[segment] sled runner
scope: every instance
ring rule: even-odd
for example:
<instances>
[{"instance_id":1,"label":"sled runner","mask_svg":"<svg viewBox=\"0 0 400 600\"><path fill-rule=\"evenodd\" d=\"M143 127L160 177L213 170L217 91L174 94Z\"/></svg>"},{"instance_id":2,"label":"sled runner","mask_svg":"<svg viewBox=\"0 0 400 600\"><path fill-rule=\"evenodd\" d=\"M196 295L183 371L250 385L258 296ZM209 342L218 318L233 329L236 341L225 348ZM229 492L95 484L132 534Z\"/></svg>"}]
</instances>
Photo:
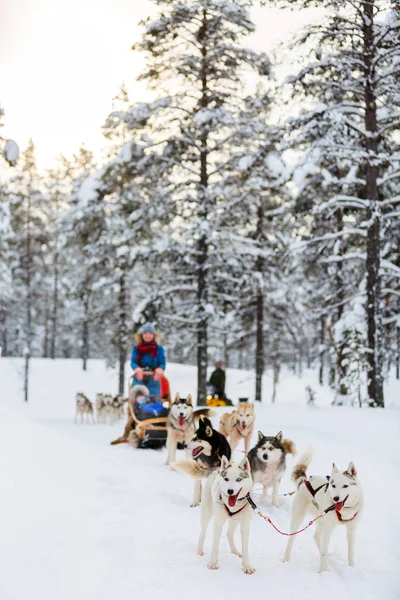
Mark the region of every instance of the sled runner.
<instances>
[{"instance_id":1,"label":"sled runner","mask_svg":"<svg viewBox=\"0 0 400 600\"><path fill-rule=\"evenodd\" d=\"M132 397L132 392L135 386L130 388L128 407L128 411L129 415L133 421L134 427L129 433L127 441L135 448L159 448L165 445L167 437L167 420L171 402L169 383L165 377L162 377L161 382L160 396L156 396L142 393L139 393L136 397ZM136 386L143 388L149 383L149 379L153 377L153 371L144 371L143 386ZM130 385L134 376L133 374L130 378Z\"/></svg>"}]
</instances>

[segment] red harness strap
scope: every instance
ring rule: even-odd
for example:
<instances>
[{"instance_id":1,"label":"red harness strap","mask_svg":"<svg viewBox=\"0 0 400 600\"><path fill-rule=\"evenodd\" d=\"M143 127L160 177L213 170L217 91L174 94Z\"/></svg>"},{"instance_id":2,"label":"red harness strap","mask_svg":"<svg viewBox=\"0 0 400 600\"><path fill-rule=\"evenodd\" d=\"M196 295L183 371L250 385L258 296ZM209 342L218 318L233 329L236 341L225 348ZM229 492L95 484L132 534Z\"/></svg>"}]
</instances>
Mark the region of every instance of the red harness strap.
<instances>
[{"instance_id":1,"label":"red harness strap","mask_svg":"<svg viewBox=\"0 0 400 600\"><path fill-rule=\"evenodd\" d=\"M222 496L220 496L220 500L221 500L229 516L231 517L235 515L240 513L247 505L247 503L243 504L245 505L237 511L233 512L229 510L229 509L223 501L222 498ZM247 497L246 497L242 499L247 499Z\"/></svg>"},{"instance_id":2,"label":"red harness strap","mask_svg":"<svg viewBox=\"0 0 400 600\"><path fill-rule=\"evenodd\" d=\"M335 508L336 515L339 521L344 522L349 522L353 520L356 517L358 513L358 511L349 519L343 519L339 511Z\"/></svg>"}]
</instances>

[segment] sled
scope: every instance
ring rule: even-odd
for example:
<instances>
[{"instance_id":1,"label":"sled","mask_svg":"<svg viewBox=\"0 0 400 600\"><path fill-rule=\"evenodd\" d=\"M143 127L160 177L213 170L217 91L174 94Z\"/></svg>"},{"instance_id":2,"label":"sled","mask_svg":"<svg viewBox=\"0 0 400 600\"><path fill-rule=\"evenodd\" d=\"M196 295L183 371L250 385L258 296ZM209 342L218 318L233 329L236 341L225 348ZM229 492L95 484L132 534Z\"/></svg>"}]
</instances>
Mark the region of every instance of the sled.
<instances>
[{"instance_id":1,"label":"sled","mask_svg":"<svg viewBox=\"0 0 400 600\"><path fill-rule=\"evenodd\" d=\"M160 448L166 444L167 436L167 424L168 414L171 404L171 397L169 383L164 376L161 381L160 397L151 397L151 401L160 400L165 408L165 413L161 416L146 418L139 405L135 406L129 399L128 403L128 412L135 424L135 428L129 433L128 442L135 448ZM143 385L146 385L146 378L151 377L154 372L145 370L144 375ZM129 389L131 386L131 380L135 377L132 374L129 379L130 384Z\"/></svg>"}]
</instances>

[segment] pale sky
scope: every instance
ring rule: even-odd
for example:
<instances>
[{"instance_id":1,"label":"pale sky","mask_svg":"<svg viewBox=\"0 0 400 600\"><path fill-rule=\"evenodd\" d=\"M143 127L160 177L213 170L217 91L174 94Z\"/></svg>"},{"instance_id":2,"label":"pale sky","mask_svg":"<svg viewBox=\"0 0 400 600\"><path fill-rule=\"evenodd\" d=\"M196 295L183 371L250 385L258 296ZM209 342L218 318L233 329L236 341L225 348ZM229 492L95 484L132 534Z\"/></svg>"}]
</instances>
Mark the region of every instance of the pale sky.
<instances>
[{"instance_id":1,"label":"pale sky","mask_svg":"<svg viewBox=\"0 0 400 600\"><path fill-rule=\"evenodd\" d=\"M70 158L82 143L99 154L103 142L101 127L111 109L112 101L123 81L128 87L132 101L141 101L150 98L143 86L135 81L144 64L144 56L131 51L132 44L140 38L139 21L155 11L151 0L0 0L0 103L5 112L2 136L14 138L23 150L31 136L36 144L38 164L41 169L53 166L56 156L61 153ZM280 41L288 38L292 32L310 19L310 11L300 13L257 8L252 14L258 29L245 43L254 49L268 52Z\"/></svg>"}]
</instances>

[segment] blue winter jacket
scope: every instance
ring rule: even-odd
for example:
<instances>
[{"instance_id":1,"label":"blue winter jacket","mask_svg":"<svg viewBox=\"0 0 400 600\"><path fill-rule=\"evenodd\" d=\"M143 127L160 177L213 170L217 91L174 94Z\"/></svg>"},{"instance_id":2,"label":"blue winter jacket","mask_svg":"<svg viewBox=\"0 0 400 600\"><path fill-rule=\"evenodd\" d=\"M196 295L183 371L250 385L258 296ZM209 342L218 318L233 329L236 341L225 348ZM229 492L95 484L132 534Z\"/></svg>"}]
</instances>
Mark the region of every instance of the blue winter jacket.
<instances>
[{"instance_id":1,"label":"blue winter jacket","mask_svg":"<svg viewBox=\"0 0 400 600\"><path fill-rule=\"evenodd\" d=\"M131 361L131 366L133 370L139 366L145 370L154 370L160 366L165 371L166 363L164 349L161 345L157 345L157 353L153 359L149 354L144 353L141 358L141 362L139 365L138 360L137 348L135 345L132 350Z\"/></svg>"}]
</instances>

